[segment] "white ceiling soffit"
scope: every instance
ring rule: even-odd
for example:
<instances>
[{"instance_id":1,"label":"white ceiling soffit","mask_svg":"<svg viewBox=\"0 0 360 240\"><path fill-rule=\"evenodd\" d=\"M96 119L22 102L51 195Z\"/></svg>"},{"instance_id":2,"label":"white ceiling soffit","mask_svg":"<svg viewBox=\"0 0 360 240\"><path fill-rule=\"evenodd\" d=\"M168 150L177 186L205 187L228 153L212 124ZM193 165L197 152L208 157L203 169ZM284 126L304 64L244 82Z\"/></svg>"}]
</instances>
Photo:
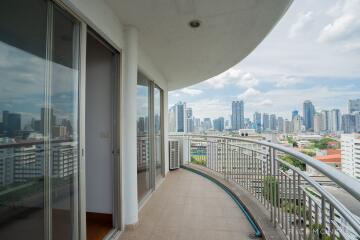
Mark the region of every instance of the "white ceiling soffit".
<instances>
[{"instance_id":1,"label":"white ceiling soffit","mask_svg":"<svg viewBox=\"0 0 360 240\"><path fill-rule=\"evenodd\" d=\"M107 0L124 24L136 26L139 30L139 44L168 81L169 90L172 90L192 85L214 76L228 69L242 60L262 41L287 10L292 0ZM188 26L191 20L201 20L200 28L192 28Z\"/></svg>"}]
</instances>

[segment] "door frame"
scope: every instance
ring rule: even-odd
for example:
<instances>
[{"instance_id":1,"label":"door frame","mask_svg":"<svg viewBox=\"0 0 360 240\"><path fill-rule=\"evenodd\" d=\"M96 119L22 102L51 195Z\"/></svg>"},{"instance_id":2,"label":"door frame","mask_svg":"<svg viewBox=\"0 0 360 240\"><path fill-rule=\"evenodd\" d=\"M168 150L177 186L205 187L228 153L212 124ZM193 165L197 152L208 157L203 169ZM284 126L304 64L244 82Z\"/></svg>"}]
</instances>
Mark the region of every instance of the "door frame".
<instances>
[{"instance_id":1,"label":"door frame","mask_svg":"<svg viewBox=\"0 0 360 240\"><path fill-rule=\"evenodd\" d=\"M85 146L86 132L85 123L86 89L86 59L87 35L90 28L101 39L104 44L115 51L114 58L115 63L114 90L118 94L114 94L113 105L113 122L116 123L113 127L115 133L113 133L114 184L113 200L114 204L113 221L114 229L103 239L108 239L119 236L123 228L123 210L122 167L122 146L121 135L123 127L121 115L122 109L122 103L121 98L123 86L122 69L122 49L118 47L93 24L72 5L66 0L51 0L58 6L78 20L80 24L80 30L79 77L79 137L79 170L78 181L79 185L78 222L77 226L79 230L79 234L78 239L82 240L86 240L86 165Z\"/></svg>"}]
</instances>

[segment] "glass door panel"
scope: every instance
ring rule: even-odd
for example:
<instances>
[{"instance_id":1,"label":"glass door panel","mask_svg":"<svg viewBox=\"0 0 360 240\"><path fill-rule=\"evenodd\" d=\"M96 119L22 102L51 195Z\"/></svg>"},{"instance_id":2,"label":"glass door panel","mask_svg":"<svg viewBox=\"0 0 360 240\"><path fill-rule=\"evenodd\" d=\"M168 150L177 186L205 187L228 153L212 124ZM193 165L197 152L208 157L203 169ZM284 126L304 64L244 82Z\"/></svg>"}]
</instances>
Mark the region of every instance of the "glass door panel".
<instances>
[{"instance_id":1,"label":"glass door panel","mask_svg":"<svg viewBox=\"0 0 360 240\"><path fill-rule=\"evenodd\" d=\"M53 10L53 33L52 56L52 69L51 86L50 107L44 110L50 117L50 133L51 137L50 148L51 178L51 195L52 235L54 240L70 239L77 237L78 189L78 147L79 143L78 136L78 111L79 75L78 70L79 60L79 23L71 16L59 8L55 6Z\"/></svg>"},{"instance_id":2,"label":"glass door panel","mask_svg":"<svg viewBox=\"0 0 360 240\"><path fill-rule=\"evenodd\" d=\"M11 1L1 1L0 6L0 110L1 114L0 121L0 239L17 239L40 240L45 238L44 233L45 222L44 217L44 165L45 161L44 150L44 119L41 114L45 101L45 89L47 22L47 2L42 0L29 0L25 1L13 0Z\"/></svg>"},{"instance_id":3,"label":"glass door panel","mask_svg":"<svg viewBox=\"0 0 360 240\"><path fill-rule=\"evenodd\" d=\"M139 71L138 75L137 96L137 166L138 188L138 198L140 202L151 189L151 174L150 141L149 126L150 102L150 85L144 75L143 76Z\"/></svg>"},{"instance_id":4,"label":"glass door panel","mask_svg":"<svg viewBox=\"0 0 360 240\"><path fill-rule=\"evenodd\" d=\"M156 86L154 88L154 150L155 172L155 179L156 181L162 177L162 145L163 147L162 133L162 90Z\"/></svg>"}]
</instances>

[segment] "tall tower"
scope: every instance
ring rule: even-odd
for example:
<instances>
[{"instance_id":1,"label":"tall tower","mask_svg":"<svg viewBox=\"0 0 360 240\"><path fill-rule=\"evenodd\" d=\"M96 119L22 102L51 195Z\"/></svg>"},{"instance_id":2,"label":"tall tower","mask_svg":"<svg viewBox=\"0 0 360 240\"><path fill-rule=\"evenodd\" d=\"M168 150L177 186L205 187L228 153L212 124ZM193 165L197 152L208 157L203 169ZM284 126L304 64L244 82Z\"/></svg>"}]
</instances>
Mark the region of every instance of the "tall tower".
<instances>
[{"instance_id":1,"label":"tall tower","mask_svg":"<svg viewBox=\"0 0 360 240\"><path fill-rule=\"evenodd\" d=\"M314 120L315 108L311 101L309 100L305 100L303 104L303 114L305 129L307 131L313 131L314 125Z\"/></svg>"},{"instance_id":2,"label":"tall tower","mask_svg":"<svg viewBox=\"0 0 360 240\"><path fill-rule=\"evenodd\" d=\"M244 102L242 101L233 101L232 104L232 114L231 118L232 122L232 129L235 130L243 129L244 127Z\"/></svg>"}]
</instances>

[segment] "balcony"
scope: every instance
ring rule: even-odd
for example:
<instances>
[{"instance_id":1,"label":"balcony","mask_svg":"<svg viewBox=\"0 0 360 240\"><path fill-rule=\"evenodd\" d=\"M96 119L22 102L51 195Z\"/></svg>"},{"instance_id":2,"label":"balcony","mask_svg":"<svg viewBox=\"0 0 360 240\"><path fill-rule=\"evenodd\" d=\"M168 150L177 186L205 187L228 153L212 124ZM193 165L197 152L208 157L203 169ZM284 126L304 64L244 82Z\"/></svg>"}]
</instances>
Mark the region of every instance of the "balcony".
<instances>
[{"instance_id":1,"label":"balcony","mask_svg":"<svg viewBox=\"0 0 360 240\"><path fill-rule=\"evenodd\" d=\"M235 239L249 239L249 236L254 235L254 231L252 227L244 214L234 202L230 196L225 193L222 189L207 179L186 170L182 169L170 172L160 187L156 190L140 212L139 225L135 230L126 230L121 239L125 240L156 239L164 239L168 240L173 239Z\"/></svg>"},{"instance_id":2,"label":"balcony","mask_svg":"<svg viewBox=\"0 0 360 240\"><path fill-rule=\"evenodd\" d=\"M204 221L214 221L209 230L222 226L226 229L233 227L234 232L244 231L248 237L250 228L243 229L245 222L249 226L249 219L259 226L264 238L269 239L269 224L263 219L269 219L274 230L279 228L280 232L273 231L271 235L277 239L285 238L290 239L360 239L360 220L359 216L360 202L360 182L327 165L317 161L303 154L276 144L241 138L199 135L175 135L168 138L177 139L181 145L180 150L182 162L185 167L196 171L205 176L216 179L224 184L226 192L237 195L244 208L248 211L250 218L239 222L235 226L226 222L226 218L231 217L231 214L220 217L213 214L211 219L198 222L196 218L192 218L186 207L195 206L200 201L195 197L201 193L202 198L201 202L212 204L210 198L211 190L203 190L213 185L208 183L201 187L189 179L198 178L183 171L170 174L163 187L142 212L142 216L145 226L150 222L165 218L167 223L172 221L175 232L182 232L181 228L186 226L187 222L177 216L180 212L185 219L195 219L192 225L195 229L200 230ZM178 193L178 184L188 187L187 192L189 196L187 204L177 212L166 211L161 217L153 213L152 220L146 220L148 211L156 211L156 204L162 205L163 201L170 203L183 200L174 193ZM324 185L284 160L286 154L322 173L329 181ZM201 204L191 212L201 215L203 208ZM176 176L181 176L174 189L170 187ZM161 199L160 194L168 195L171 200ZM140 234L136 231L132 233L126 233L125 236ZM140 224L139 230L145 227ZM233 239L230 237L222 239Z\"/></svg>"}]
</instances>

